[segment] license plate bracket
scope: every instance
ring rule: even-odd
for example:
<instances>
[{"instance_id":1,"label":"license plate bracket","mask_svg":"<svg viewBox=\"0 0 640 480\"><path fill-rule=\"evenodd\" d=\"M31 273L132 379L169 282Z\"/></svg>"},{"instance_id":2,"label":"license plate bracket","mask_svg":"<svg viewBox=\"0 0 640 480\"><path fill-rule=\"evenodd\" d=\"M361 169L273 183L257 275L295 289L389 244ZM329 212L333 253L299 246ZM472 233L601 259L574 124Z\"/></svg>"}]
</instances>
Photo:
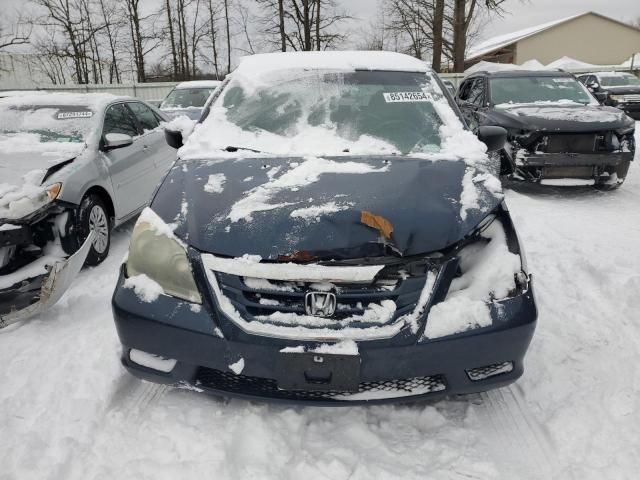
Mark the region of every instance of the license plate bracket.
<instances>
[{"instance_id":1,"label":"license plate bracket","mask_svg":"<svg viewBox=\"0 0 640 480\"><path fill-rule=\"evenodd\" d=\"M288 352L279 354L276 364L276 380L279 388L283 390L302 391L326 391L357 392L359 388L361 358L357 355L326 354L310 352L300 353Z\"/></svg>"}]
</instances>

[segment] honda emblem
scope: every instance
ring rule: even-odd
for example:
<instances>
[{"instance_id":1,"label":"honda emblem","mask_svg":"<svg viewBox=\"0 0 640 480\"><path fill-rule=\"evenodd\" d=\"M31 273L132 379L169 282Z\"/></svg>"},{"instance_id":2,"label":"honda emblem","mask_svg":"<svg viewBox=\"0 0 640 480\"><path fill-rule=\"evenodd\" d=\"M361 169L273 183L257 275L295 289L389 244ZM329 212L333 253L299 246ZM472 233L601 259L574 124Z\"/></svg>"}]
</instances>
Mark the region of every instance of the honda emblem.
<instances>
[{"instance_id":1,"label":"honda emblem","mask_svg":"<svg viewBox=\"0 0 640 480\"><path fill-rule=\"evenodd\" d=\"M308 292L305 296L305 310L308 315L324 317L331 317L335 312L337 303L336 294L329 292Z\"/></svg>"}]
</instances>

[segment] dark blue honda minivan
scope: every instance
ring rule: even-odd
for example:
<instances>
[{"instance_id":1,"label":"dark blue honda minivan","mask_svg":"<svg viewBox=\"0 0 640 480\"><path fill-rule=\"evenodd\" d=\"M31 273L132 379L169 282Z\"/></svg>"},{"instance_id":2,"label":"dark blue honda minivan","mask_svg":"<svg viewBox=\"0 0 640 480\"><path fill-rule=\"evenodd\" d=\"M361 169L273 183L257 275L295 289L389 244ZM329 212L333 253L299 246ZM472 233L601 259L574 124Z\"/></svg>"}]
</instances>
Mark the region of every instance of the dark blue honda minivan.
<instances>
[{"instance_id":1,"label":"dark blue honda minivan","mask_svg":"<svg viewBox=\"0 0 640 480\"><path fill-rule=\"evenodd\" d=\"M419 60L391 52L309 52L256 55L245 59L210 100L192 133L166 130L167 142L178 149L178 159L136 224L113 297L113 310L125 368L142 379L232 396L335 405L413 400L487 390L514 382L523 372L523 360L534 331L537 313L525 259L501 190L497 152L502 148L507 133L499 127L481 127L476 137L467 127L439 79Z\"/></svg>"}]
</instances>

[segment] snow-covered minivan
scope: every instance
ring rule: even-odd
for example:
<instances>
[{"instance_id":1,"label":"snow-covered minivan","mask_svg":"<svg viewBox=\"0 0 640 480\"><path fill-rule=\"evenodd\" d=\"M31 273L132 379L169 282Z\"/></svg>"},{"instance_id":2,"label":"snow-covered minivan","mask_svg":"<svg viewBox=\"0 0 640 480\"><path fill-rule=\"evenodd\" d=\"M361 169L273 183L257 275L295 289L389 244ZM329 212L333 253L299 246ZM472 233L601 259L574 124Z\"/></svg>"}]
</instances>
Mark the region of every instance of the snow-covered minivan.
<instances>
[{"instance_id":1,"label":"snow-covered minivan","mask_svg":"<svg viewBox=\"0 0 640 480\"><path fill-rule=\"evenodd\" d=\"M488 152L501 149L507 133L499 127L480 128L477 138L466 126L451 96L443 94L443 83L419 60L391 52L317 52L255 55L244 59L178 152L178 159L133 230L128 257L122 266L112 302L125 368L140 378L230 395L333 405L431 398L449 394L476 392L512 383L523 373L523 359L534 331L537 313L526 263L496 175L500 166ZM177 147L183 142L179 132L165 131L170 144Z\"/></svg>"}]
</instances>

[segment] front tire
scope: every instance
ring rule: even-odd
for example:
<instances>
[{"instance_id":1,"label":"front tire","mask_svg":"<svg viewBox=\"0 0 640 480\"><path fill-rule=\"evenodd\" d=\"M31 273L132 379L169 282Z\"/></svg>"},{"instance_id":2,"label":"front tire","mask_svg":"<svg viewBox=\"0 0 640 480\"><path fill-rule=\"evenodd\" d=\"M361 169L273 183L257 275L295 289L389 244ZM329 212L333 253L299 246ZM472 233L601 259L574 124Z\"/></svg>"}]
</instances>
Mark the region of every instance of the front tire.
<instances>
[{"instance_id":1,"label":"front tire","mask_svg":"<svg viewBox=\"0 0 640 480\"><path fill-rule=\"evenodd\" d=\"M76 215L76 236L78 248L82 245L91 232L94 232L94 238L84 265L94 266L99 264L107 258L110 249L111 223L107 208L101 198L96 195L88 195L81 203Z\"/></svg>"}]
</instances>

